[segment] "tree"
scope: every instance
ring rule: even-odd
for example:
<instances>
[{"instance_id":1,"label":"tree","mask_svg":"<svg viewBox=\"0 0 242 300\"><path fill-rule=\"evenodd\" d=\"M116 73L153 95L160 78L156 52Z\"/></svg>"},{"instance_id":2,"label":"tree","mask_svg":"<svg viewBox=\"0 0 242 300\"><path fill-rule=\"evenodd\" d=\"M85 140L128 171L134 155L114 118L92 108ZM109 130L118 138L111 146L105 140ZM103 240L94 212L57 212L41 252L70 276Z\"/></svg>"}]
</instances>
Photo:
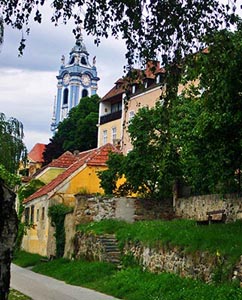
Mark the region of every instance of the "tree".
<instances>
[{"instance_id":1,"label":"tree","mask_svg":"<svg viewBox=\"0 0 242 300\"><path fill-rule=\"evenodd\" d=\"M26 148L23 142L23 125L18 120L11 118L7 120L4 114L0 112L0 279L0 299L7 299L8 297L10 278L10 264L12 259L14 243L17 235L18 222L17 221L17 216L15 208L15 195L9 187L13 188L15 184L20 182L16 174L19 164L20 159L26 159Z\"/></svg>"},{"instance_id":2,"label":"tree","mask_svg":"<svg viewBox=\"0 0 242 300\"><path fill-rule=\"evenodd\" d=\"M93 1L82 1L76 0L66 1L61 0L57 1L51 1L50 5L53 10L51 21L56 25L62 19L66 24L70 19L74 19L76 25L82 24L87 33L96 36L95 43L99 45L101 36L107 38L110 34L116 37L120 36L125 40L127 47L127 56L129 65L137 59L141 59L145 60L154 58L159 54L163 63L188 54L191 50L201 46L200 42L202 37L223 26L235 23L236 17L234 13L236 9L236 0L230 1L225 6L217 0L204 1L192 0L182 1L184 0L125 1L107 1L103 0ZM3 17L4 23L20 30L25 29L28 34L30 30L29 25L32 20L39 23L42 23L42 10L47 1L43 0L36 0L32 1L24 0L9 1L5 0L0 3ZM20 44L20 52L23 51L25 44L25 37L23 37ZM78 29L74 29L74 33L78 36L80 32Z\"/></svg>"},{"instance_id":3,"label":"tree","mask_svg":"<svg viewBox=\"0 0 242 300\"><path fill-rule=\"evenodd\" d=\"M11 118L7 120L4 114L0 112L0 165L4 166L6 170L15 175L19 166L19 161L21 160L25 161L27 156L27 151L25 146L23 142L24 133L23 132L23 126L21 122L14 118Z\"/></svg>"},{"instance_id":4,"label":"tree","mask_svg":"<svg viewBox=\"0 0 242 300\"><path fill-rule=\"evenodd\" d=\"M183 94L176 101L174 105L173 126L174 134L178 137L177 141L181 150L180 152L184 175L187 181L197 193L212 192L240 192L240 177L242 165L242 133L241 129L242 123L242 95L241 91L242 81L242 47L241 43L242 35L242 26L235 32L231 32L224 30L216 33L212 36L207 37L206 41L208 46L208 51L204 51L197 54L195 59L189 60L184 77L185 84L199 78L199 82L185 90Z\"/></svg>"},{"instance_id":5,"label":"tree","mask_svg":"<svg viewBox=\"0 0 242 300\"><path fill-rule=\"evenodd\" d=\"M82 98L79 104L75 107L71 109L67 118L62 121L58 126L57 131L46 148L44 155L45 164L49 163L53 158L56 158L66 151L73 151L77 150L82 151L88 150L97 147L97 128L96 124L98 123L98 109L99 96L93 95L94 96Z\"/></svg>"}]
</instances>

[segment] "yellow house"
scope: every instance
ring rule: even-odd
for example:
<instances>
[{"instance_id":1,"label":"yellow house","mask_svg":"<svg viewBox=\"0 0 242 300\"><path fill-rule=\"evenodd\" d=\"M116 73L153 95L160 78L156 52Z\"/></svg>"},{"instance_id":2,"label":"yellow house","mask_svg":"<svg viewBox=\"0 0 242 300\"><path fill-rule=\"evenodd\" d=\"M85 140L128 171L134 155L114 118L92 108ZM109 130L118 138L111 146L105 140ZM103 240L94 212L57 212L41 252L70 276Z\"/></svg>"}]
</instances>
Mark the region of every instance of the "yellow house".
<instances>
[{"instance_id":1,"label":"yellow house","mask_svg":"<svg viewBox=\"0 0 242 300\"><path fill-rule=\"evenodd\" d=\"M148 62L145 70L134 70L135 76L134 74L135 79L133 80L127 77L117 80L114 87L101 99L99 106L98 142L99 147L107 143L111 143L114 145L119 147L123 154L127 154L132 148L132 147L127 129L130 121L140 108L146 106L153 107L156 102L160 100L164 71L160 66L159 62ZM127 100L127 89L129 93Z\"/></svg>"},{"instance_id":2,"label":"yellow house","mask_svg":"<svg viewBox=\"0 0 242 300\"><path fill-rule=\"evenodd\" d=\"M105 170L109 152L117 152L117 150L112 144L107 144L102 147L81 153L75 162L68 167L64 172L60 174L53 180L41 188L29 197L24 200L25 212L25 222L30 224L29 229L27 229L27 233L24 237L22 243L22 247L25 251L39 254L45 256L55 255L55 248L54 229L51 225L50 220L48 217L48 208L53 205L58 203L62 203L67 205L74 206L76 201L75 194L84 192L89 194L98 193L103 193L103 190L99 187L100 181L97 175L97 171Z\"/></svg>"},{"instance_id":3,"label":"yellow house","mask_svg":"<svg viewBox=\"0 0 242 300\"><path fill-rule=\"evenodd\" d=\"M44 161L43 156L43 154L46 148L46 145L41 143L38 143L34 145L34 146L28 154L27 157L27 163L25 167L21 162L19 168L19 173L29 178L33 176L42 166Z\"/></svg>"},{"instance_id":4,"label":"yellow house","mask_svg":"<svg viewBox=\"0 0 242 300\"><path fill-rule=\"evenodd\" d=\"M35 179L38 179L47 184L54 179L60 174L64 172L68 167L76 161L77 161L79 157L78 154L73 154L69 151L65 151L61 156L56 159L55 159L47 165L39 170L34 176Z\"/></svg>"}]
</instances>

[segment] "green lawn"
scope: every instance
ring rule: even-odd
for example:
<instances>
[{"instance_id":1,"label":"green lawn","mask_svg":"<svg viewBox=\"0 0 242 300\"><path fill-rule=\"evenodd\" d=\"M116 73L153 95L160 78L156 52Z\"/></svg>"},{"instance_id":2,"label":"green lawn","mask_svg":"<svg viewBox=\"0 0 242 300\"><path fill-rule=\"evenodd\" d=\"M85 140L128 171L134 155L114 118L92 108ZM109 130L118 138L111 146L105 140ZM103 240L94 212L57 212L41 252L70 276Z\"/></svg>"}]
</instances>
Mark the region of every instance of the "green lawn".
<instances>
[{"instance_id":1,"label":"green lawn","mask_svg":"<svg viewBox=\"0 0 242 300\"><path fill-rule=\"evenodd\" d=\"M8 300L30 300L32 299L27 296L13 289L10 289L10 291L9 295Z\"/></svg>"}]
</instances>

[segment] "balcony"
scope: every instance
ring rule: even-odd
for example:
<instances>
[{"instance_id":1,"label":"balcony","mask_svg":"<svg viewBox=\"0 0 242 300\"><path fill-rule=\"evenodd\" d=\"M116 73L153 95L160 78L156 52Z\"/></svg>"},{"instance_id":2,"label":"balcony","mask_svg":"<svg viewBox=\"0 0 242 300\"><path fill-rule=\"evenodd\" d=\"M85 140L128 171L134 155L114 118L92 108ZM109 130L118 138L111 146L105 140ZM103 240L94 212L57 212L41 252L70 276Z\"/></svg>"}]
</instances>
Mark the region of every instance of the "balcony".
<instances>
[{"instance_id":1,"label":"balcony","mask_svg":"<svg viewBox=\"0 0 242 300\"><path fill-rule=\"evenodd\" d=\"M122 114L122 113L121 109L120 111L118 111L105 115L100 117L100 125L116 120L121 118Z\"/></svg>"}]
</instances>

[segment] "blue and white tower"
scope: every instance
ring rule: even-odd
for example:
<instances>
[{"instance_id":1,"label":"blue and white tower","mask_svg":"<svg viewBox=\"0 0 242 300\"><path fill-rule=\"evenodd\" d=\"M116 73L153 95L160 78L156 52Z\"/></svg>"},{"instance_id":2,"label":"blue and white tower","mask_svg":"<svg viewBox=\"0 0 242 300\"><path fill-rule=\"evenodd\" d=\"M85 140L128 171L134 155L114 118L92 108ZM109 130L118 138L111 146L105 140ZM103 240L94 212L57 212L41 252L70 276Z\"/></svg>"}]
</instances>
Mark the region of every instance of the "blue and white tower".
<instances>
[{"instance_id":1,"label":"blue and white tower","mask_svg":"<svg viewBox=\"0 0 242 300\"><path fill-rule=\"evenodd\" d=\"M57 87L57 95L55 101L52 121L51 128L52 131L55 131L59 123L66 117L68 113L73 107L77 106L83 97L90 96L96 94L97 88L97 83L99 79L97 75L96 62L95 56L93 59L92 66L89 62L88 58L89 54L83 41L82 34L79 39L76 40L76 44L72 49L69 55L69 59L66 64L64 55L62 56L61 61L61 66L57 78L58 82Z\"/></svg>"}]
</instances>

